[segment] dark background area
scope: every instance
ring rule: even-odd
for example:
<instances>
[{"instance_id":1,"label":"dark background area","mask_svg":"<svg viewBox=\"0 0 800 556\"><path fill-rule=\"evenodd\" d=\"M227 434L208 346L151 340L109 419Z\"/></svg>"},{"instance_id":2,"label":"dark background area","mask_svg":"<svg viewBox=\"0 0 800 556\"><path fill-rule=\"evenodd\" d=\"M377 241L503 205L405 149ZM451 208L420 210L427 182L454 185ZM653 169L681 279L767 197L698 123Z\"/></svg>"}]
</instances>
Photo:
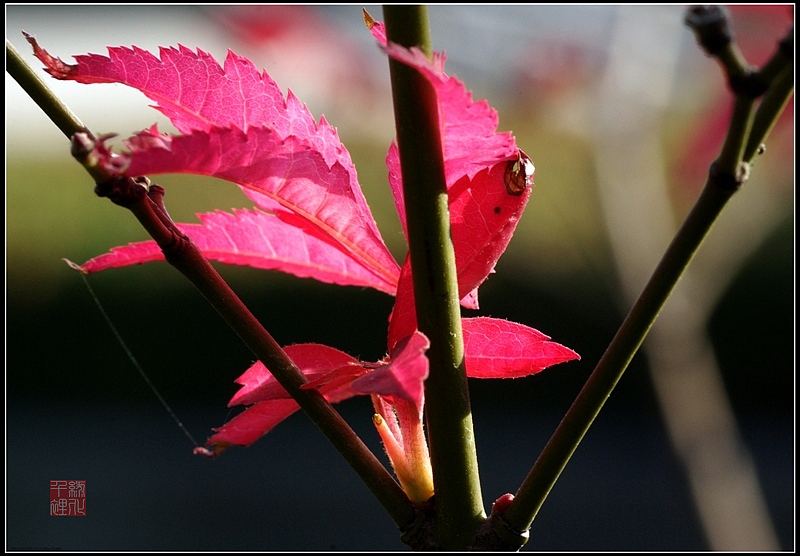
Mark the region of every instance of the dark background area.
<instances>
[{"instance_id":1,"label":"dark background area","mask_svg":"<svg viewBox=\"0 0 800 556\"><path fill-rule=\"evenodd\" d=\"M214 461L192 454L193 446L148 388L106 324L79 275L59 260L64 256L81 263L115 246L145 238L128 213L95 196L85 172L69 158L67 142L28 99L19 99L7 75L6 135L6 550L42 547L64 550L406 550L391 519L319 431L298 413L249 448L232 448ZM535 159L537 189L507 253L481 291L481 314L521 322L580 352L582 359L520 380L470 382L485 508L501 495L517 489L622 322L617 283L598 206L591 148L581 130L581 106L592 95L613 15L608 7L432 7L434 47L448 50L448 69L499 110L502 130L513 129L521 146ZM769 148L747 187L783 202L783 212L733 277L719 277L730 284L707 326L746 449L750 450L782 551L795 549L794 137L793 124ZM682 466L673 451L650 382L645 356L637 355L533 522L526 550L690 551L709 550ZM191 285L163 262L89 275L88 280L125 342L173 411L200 444L238 410L225 407L253 357ZM264 52L199 8L7 7L7 37L22 51L21 28L33 33L58 56L102 51L105 44L177 44L205 48L220 60L229 45L271 71L308 70L294 59ZM319 342L373 362L384 355L391 297L373 291L338 287L264 271L217 266L280 344ZM321 75L313 74L309 82L287 80L317 118L323 111L339 129L386 242L399 259L405 253L386 182L385 153L392 133L391 106L373 112L360 98L313 96ZM683 145L708 125L702 117L723 87L716 66L700 54L686 30L674 107L664 109L664 144ZM71 85L59 93L96 131L125 133L151 125L159 116L141 98L123 101L124 87ZM168 207L176 221L193 221L195 212L245 206L236 188L189 178L164 177ZM360 5L319 9L325 22L365 46L359 67L385 87L389 71L360 22ZM59 479L87 480L87 517L49 517L48 481ZM385 461L367 398L356 398L336 406L365 442ZM677 216L697 194L683 179L684 162L673 146L667 152ZM300 43L277 43L276 52L297 51ZM576 51L588 66L564 65ZM776 36L755 25L752 36ZM741 21L762 21L748 12ZM666 16L681 18L677 5ZM387 102L385 88L374 93Z\"/></svg>"},{"instance_id":2,"label":"dark background area","mask_svg":"<svg viewBox=\"0 0 800 556\"><path fill-rule=\"evenodd\" d=\"M24 312L9 302L7 317L7 547L47 546L70 550L118 550L403 549L388 516L325 439L302 414L295 415L248 449L231 449L213 462L191 454L191 445L140 378L107 327L77 274L54 303ZM705 546L681 467L670 449L641 356L636 358L534 521L529 550L697 550ZM774 256L792 246L785 232L766 246L734 284L718 311L711 328L742 434L756 462L764 492L784 549L794 546L793 396L791 310L785 299L793 284L790 258ZM597 361L620 318L602 291L586 289L581 297L559 296L533 288L523 290L495 275L484 287L483 303L489 313L536 324L583 354L583 361L514 381L470 381L485 503L517 487ZM88 277L135 356L174 411L199 442L229 417L225 404L235 390L234 380L252 358L201 297L167 266L160 264L120 271L143 287L125 296L115 295L112 274ZM231 280L281 343L308 338L377 359L385 336L380 327L391 305L388 296L294 279L291 289L282 279L259 295L246 279L252 271L239 271ZM47 490L50 479L87 479L87 518L53 518L48 515ZM339 405L342 413L376 452L382 451L370 422L369 401L359 398ZM168 295L147 291L147 284L167 282L173 287ZM770 352L771 369L761 367L758 351ZM514 299L504 293L514 287Z\"/></svg>"}]
</instances>

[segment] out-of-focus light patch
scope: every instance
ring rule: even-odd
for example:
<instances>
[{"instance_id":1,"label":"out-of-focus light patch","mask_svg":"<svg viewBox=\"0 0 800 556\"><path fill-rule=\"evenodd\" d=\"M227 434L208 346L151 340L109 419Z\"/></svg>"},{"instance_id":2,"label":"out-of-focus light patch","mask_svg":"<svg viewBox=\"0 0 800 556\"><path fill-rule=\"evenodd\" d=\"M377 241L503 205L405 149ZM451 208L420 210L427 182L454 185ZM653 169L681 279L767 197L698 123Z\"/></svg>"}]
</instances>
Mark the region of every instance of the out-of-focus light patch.
<instances>
[{"instance_id":1,"label":"out-of-focus light patch","mask_svg":"<svg viewBox=\"0 0 800 556\"><path fill-rule=\"evenodd\" d=\"M202 12L186 8L151 6L19 6L6 6L6 37L33 68L40 69L43 64L34 58L30 47L22 35L23 30L35 36L44 48L67 63L74 63L73 55L92 52L107 55L107 46L138 46L156 53L160 45L182 44L193 49L200 47L221 61L228 49ZM81 83L56 81L41 70L40 75L45 82L88 128L99 134L113 132L126 137L155 123L164 131L174 130L167 119L148 105L154 104L139 92L117 84L87 86ZM66 139L16 82L6 72L6 120L7 152L16 155L67 148Z\"/></svg>"}]
</instances>

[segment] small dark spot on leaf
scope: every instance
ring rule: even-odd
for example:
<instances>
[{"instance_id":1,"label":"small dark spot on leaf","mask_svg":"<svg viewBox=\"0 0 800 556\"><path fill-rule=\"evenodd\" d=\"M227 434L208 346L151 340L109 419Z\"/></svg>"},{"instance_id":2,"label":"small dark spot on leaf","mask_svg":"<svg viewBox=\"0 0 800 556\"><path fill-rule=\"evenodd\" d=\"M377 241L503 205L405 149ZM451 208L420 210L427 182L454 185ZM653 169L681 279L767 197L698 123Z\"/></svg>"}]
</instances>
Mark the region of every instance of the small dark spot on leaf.
<instances>
[{"instance_id":1,"label":"small dark spot on leaf","mask_svg":"<svg viewBox=\"0 0 800 556\"><path fill-rule=\"evenodd\" d=\"M501 208L498 206L497 205L494 209L494 213L497 214L499 214L501 212Z\"/></svg>"}]
</instances>

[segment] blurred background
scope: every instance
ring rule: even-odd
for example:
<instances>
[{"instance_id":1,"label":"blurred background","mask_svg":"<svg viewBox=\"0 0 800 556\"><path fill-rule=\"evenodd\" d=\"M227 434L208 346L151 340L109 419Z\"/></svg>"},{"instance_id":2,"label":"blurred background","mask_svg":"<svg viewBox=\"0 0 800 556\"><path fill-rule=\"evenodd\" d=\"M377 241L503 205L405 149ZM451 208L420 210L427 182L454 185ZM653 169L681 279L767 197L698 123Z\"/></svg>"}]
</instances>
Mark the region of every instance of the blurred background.
<instances>
[{"instance_id":1,"label":"blurred background","mask_svg":"<svg viewBox=\"0 0 800 556\"><path fill-rule=\"evenodd\" d=\"M94 194L87 174L70 158L68 142L11 78L6 77L6 550L47 547L69 550L392 550L406 548L385 511L304 415L298 413L248 449L231 449L214 462L192 455L192 445L147 387L101 317L82 280L62 259L81 263L118 245L147 238L131 215ZM481 291L481 314L523 322L579 352L583 359L516 381L470 382L485 504L515 491L599 359L703 185L708 166L720 149L731 102L720 69L696 47L681 6L432 6L429 11L434 49L448 52L446 70L500 112L500 131L511 130L536 165L535 190L512 243ZM534 520L526 550L794 550L794 119L793 98L744 188L732 199L655 327ZM387 62L364 27L360 6L174 7L6 6L6 38L38 69L21 31L32 33L49 52L71 64L73 54L106 53L105 46L134 45L150 50L177 44L206 51L222 62L228 48L252 61L338 128L388 246L401 261L406 249L387 183L384 157L394 134ZM163 262L89 275L88 280L136 358L186 427L200 443L231 416L226 405L252 356L190 284ZM220 270L280 344L320 342L373 362L384 355L391 298L377 292L327 285L270 272L219 265ZM163 131L172 128L143 95L119 85L84 85L41 75L93 132L129 135L157 122ZM170 212L177 221L194 222L197 212L252 206L234 185L197 177L159 176ZM794 21L791 6L732 7L735 34L750 63L763 64ZM87 480L87 518L58 518L48 516L48 481L58 479ZM383 458L366 397L337 406L356 431ZM380 20L380 6L366 6Z\"/></svg>"}]
</instances>

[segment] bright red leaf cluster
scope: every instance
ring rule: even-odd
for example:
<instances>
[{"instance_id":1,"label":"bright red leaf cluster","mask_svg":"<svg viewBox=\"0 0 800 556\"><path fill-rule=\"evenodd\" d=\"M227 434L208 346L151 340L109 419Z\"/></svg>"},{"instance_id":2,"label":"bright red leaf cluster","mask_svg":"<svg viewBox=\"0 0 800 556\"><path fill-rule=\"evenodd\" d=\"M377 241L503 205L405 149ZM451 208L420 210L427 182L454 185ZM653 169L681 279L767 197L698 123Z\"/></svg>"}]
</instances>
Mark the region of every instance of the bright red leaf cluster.
<instances>
[{"instance_id":1,"label":"bright red leaf cluster","mask_svg":"<svg viewBox=\"0 0 800 556\"><path fill-rule=\"evenodd\" d=\"M130 176L183 173L218 177L236 183L255 204L255 209L199 214L200 224L178 224L210 260L282 271L335 284L369 287L397 296L389 324L387 358L377 363L364 363L336 349L318 344L287 345L286 352L308 379L307 388L316 388L333 403L361 394L371 394L378 412L403 445L394 411L406 414L406 422L423 409L423 383L428 374L427 339L417 331L409 257L399 266L383 242L357 180L355 168L335 129L323 119L317 123L303 104L289 91L285 99L276 83L247 60L230 51L222 67L206 53L185 48L161 48L158 56L137 48L109 48L109 57L92 54L77 56L73 66L51 56L29 37L36 54L53 77L85 83L120 83L137 89L150 98L182 134L174 136L160 133L154 126L125 141L129 152L115 155L101 146L95 153L108 170ZM436 89L460 297L465 306L477 309L477 288L488 277L511 238L532 191L533 166L509 133L497 133L497 114L485 101L474 102L462 82L443 73L445 56L437 53L431 61L419 51L387 43L383 26L377 22L370 28L387 55L419 70ZM469 377L502 378L527 376L555 364L579 358L576 353L526 325L493 318L463 318L466 370ZM228 405L246 404L250 407L217 430L206 445L217 453L229 445L249 445L299 408L260 361L236 380L242 387ZM154 241L119 247L82 265L86 272L164 259ZM397 146L392 143L387 158L389 179L404 230L405 216Z\"/></svg>"}]
</instances>

